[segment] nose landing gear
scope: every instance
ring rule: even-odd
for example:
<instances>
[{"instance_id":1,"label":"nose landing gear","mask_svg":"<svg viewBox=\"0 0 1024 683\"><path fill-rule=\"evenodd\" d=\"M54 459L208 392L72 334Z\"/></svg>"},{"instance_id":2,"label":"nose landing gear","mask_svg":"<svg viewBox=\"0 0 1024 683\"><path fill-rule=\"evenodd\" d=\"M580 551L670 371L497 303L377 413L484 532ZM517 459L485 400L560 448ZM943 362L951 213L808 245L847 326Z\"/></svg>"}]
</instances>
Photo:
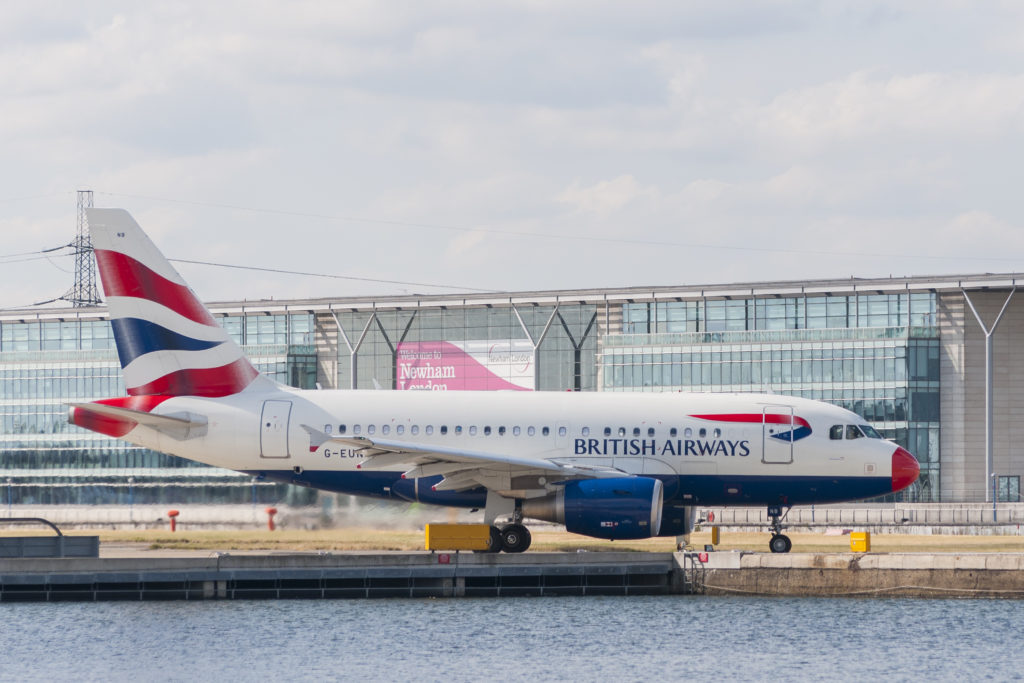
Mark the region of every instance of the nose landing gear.
<instances>
[{"instance_id":1,"label":"nose landing gear","mask_svg":"<svg viewBox=\"0 0 1024 683\"><path fill-rule=\"evenodd\" d=\"M772 536L769 542L769 548L772 553L788 553L792 547L792 543L788 536L782 534L783 527L782 518L787 515L790 507L786 507L785 515L782 511L782 506L776 505L768 507L767 513L771 520L771 526Z\"/></svg>"}]
</instances>

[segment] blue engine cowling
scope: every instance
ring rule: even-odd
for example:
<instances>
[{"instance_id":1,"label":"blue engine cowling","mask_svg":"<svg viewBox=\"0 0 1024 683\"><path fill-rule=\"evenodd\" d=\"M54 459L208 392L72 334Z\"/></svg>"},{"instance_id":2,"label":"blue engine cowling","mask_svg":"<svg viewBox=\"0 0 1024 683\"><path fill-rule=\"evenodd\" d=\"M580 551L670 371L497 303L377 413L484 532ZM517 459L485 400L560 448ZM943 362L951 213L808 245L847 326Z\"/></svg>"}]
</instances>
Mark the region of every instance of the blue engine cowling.
<instances>
[{"instance_id":1,"label":"blue engine cowling","mask_svg":"<svg viewBox=\"0 0 1024 683\"><path fill-rule=\"evenodd\" d=\"M663 504L663 486L660 480L647 477L618 478L570 481L563 487L564 521L567 531L594 537L613 540L640 539L657 535L660 529Z\"/></svg>"}]
</instances>

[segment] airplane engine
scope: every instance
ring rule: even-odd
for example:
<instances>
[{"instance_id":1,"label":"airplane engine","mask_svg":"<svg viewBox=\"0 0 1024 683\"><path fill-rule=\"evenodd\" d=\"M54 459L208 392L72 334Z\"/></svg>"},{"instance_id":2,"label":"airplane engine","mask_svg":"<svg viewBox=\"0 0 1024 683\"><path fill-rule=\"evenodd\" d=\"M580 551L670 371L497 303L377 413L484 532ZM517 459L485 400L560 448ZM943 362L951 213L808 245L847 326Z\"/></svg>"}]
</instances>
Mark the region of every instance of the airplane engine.
<instances>
[{"instance_id":1,"label":"airplane engine","mask_svg":"<svg viewBox=\"0 0 1024 683\"><path fill-rule=\"evenodd\" d=\"M570 481L554 494L541 498L524 501L522 510L525 516L564 524L568 532L612 540L641 539L657 535L660 529L663 505L663 486L660 480L647 477L629 477Z\"/></svg>"},{"instance_id":2,"label":"airplane engine","mask_svg":"<svg viewBox=\"0 0 1024 683\"><path fill-rule=\"evenodd\" d=\"M666 503L662 511L662 522L658 536L668 536L687 537L693 530L696 514L696 507Z\"/></svg>"}]
</instances>

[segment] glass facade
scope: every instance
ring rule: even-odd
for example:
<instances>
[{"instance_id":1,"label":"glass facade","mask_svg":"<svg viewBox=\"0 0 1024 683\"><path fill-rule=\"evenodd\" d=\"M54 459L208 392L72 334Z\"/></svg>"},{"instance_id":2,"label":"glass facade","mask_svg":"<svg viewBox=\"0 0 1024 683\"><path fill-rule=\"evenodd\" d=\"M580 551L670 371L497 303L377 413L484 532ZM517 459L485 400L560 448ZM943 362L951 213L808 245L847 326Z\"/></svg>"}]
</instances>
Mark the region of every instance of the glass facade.
<instances>
[{"instance_id":1,"label":"glass facade","mask_svg":"<svg viewBox=\"0 0 1024 683\"><path fill-rule=\"evenodd\" d=\"M935 325L936 297L933 293L908 293L895 294L867 294L844 296L813 296L758 298L740 298L630 303L623 305L623 334L643 334L711 331L784 330L839 328L928 327Z\"/></svg>"},{"instance_id":2,"label":"glass facade","mask_svg":"<svg viewBox=\"0 0 1024 683\"><path fill-rule=\"evenodd\" d=\"M693 391L778 393L828 402L860 414L884 436L909 449L920 460L922 472L916 485L902 494L900 499L926 502L939 500L939 331L934 327L936 302L932 293L630 303L623 305L623 334L604 336L599 361L603 391Z\"/></svg>"},{"instance_id":3,"label":"glass facade","mask_svg":"<svg viewBox=\"0 0 1024 683\"><path fill-rule=\"evenodd\" d=\"M10 504L225 503L266 502L312 503L315 491L261 482L254 484L247 476L141 448L68 424L66 417L68 403L126 395L108 320L77 320L73 321L0 321L0 484L3 502ZM316 348L311 345L312 313L237 317L227 329L260 371L280 382L304 388L316 386Z\"/></svg>"},{"instance_id":4,"label":"glass facade","mask_svg":"<svg viewBox=\"0 0 1024 683\"><path fill-rule=\"evenodd\" d=\"M403 389L399 358L402 345L450 344L460 349L503 348L530 360L527 375L515 377L521 388L557 391L677 391L774 392L829 402L859 413L882 434L907 448L921 461L922 477L900 498L915 501L939 501L940 357L944 354L937 321L938 294L922 290L886 293L876 290L854 294L761 294L717 296L688 289L677 293L633 295L598 291L487 301L481 296L447 302L433 296L407 305L385 300L354 303L317 301L239 305L213 314L259 369L283 384L312 389L319 378L326 388ZM125 395L110 325L98 312L38 310L19 320L20 312L8 311L0 327L0 503L185 503L313 502L315 491L251 481L248 477L139 448L66 424L67 403ZM1019 499L1019 477L1008 467L997 483L999 500Z\"/></svg>"},{"instance_id":5,"label":"glass facade","mask_svg":"<svg viewBox=\"0 0 1024 683\"><path fill-rule=\"evenodd\" d=\"M397 349L399 344L426 342L448 342L459 344L474 342L523 342L533 349L536 382L533 387L539 390L596 390L597 306L592 304L561 304L557 306L521 306L503 305L402 310L339 312L321 318L321 325L340 325L343 334L339 334L337 387L342 388L371 389L396 387Z\"/></svg>"}]
</instances>

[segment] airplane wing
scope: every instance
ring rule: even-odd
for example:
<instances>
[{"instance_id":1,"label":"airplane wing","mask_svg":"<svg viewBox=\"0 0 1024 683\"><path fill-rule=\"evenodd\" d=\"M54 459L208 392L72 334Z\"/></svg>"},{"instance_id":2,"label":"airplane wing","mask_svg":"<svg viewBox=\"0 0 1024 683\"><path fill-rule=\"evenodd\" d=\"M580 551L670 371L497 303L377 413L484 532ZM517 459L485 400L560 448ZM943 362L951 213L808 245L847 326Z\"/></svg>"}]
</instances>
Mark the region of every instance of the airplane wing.
<instances>
[{"instance_id":1,"label":"airplane wing","mask_svg":"<svg viewBox=\"0 0 1024 683\"><path fill-rule=\"evenodd\" d=\"M126 408L98 403L70 403L71 407L104 416L132 422L153 428L178 440L185 440L205 435L207 426L207 419L203 416L187 413L162 415Z\"/></svg>"},{"instance_id":2,"label":"airplane wing","mask_svg":"<svg viewBox=\"0 0 1024 683\"><path fill-rule=\"evenodd\" d=\"M632 475L617 469L606 467L592 467L562 463L557 460L529 458L393 440L358 436L346 437L329 435L304 423L302 427L310 436L310 451L314 452L328 442L361 451L365 459L357 467L364 469L392 469L404 466L403 478L444 476L432 489L459 491L483 486L502 495L530 498L548 494L545 484L557 484L571 479L592 478L627 477Z\"/></svg>"}]
</instances>

